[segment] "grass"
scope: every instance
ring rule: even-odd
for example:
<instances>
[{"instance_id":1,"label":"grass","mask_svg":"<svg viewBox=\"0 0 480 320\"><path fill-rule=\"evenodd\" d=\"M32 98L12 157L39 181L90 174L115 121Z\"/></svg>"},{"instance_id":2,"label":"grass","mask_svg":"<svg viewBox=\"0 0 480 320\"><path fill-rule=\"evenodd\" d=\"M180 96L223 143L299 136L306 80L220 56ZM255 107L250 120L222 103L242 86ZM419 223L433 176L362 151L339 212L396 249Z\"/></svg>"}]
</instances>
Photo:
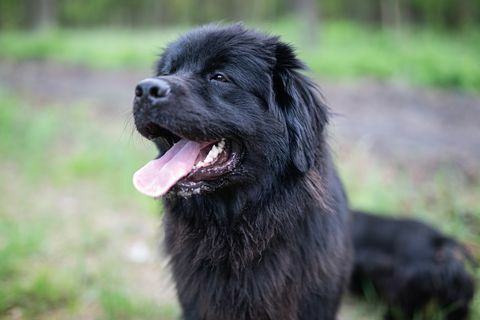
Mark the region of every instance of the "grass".
<instances>
[{"instance_id":1,"label":"grass","mask_svg":"<svg viewBox=\"0 0 480 320\"><path fill-rule=\"evenodd\" d=\"M443 167L437 170L434 176L420 179L406 173L400 168L393 168L389 165L371 159L371 155L366 147L361 147L342 155L339 161L341 165L339 169L353 207L389 215L419 218L433 225L437 228L462 240L473 245L473 249L480 255L480 203L477 198L480 193L480 183L467 181L464 175L452 168Z\"/></svg>"},{"instance_id":2,"label":"grass","mask_svg":"<svg viewBox=\"0 0 480 320\"><path fill-rule=\"evenodd\" d=\"M319 33L319 39L314 43L303 43L304 39L301 23L291 19L284 19L274 23L250 24L274 34L279 34L297 47L301 58L305 60L313 72L329 78L351 78L370 77L447 88L455 88L480 93L480 65L477 60L480 49L480 30L471 30L458 34L451 34L430 30L407 28L400 30L383 30L342 22L332 22L322 25ZM188 28L184 27L168 28L162 27L155 30L127 30L123 29L81 30L56 30L39 34L16 31L5 31L0 34L0 57L13 60L45 59L65 63L79 64L97 68L150 68L155 57L166 44Z\"/></svg>"},{"instance_id":3,"label":"grass","mask_svg":"<svg viewBox=\"0 0 480 320\"><path fill-rule=\"evenodd\" d=\"M400 168L392 168L391 164L386 164L371 158L371 152L364 146L358 146L340 155L338 159L340 174L353 208L357 208L383 215L420 219L448 234L453 235L468 246L476 256L480 257L480 203L477 198L480 193L480 183L466 181L464 175L451 168L443 168L438 170L434 176L421 180L409 174ZM373 291L368 291L366 304L347 309L344 318L361 319L379 319L383 311L381 303L379 306L377 294ZM420 319L443 319L442 312L432 305ZM471 319L480 319L480 296L478 293L473 301ZM477 287L480 283L480 268L473 268L469 270L475 275Z\"/></svg>"},{"instance_id":4,"label":"grass","mask_svg":"<svg viewBox=\"0 0 480 320\"><path fill-rule=\"evenodd\" d=\"M94 180L112 193L129 194L133 191L130 177L132 165L140 167L145 159L154 156L154 150L140 143L136 146L131 130L127 129L128 117L118 121L125 123L125 127L119 127L108 133L99 134L98 130L94 129L89 121L92 116L90 109L79 106L69 108L55 107L42 110L34 110L26 104L10 96L6 96L0 92L1 105L0 110L0 151L5 160L9 160L17 171L21 171L23 177L33 182L47 178L57 186L61 186L79 180L89 181ZM101 126L106 127L105 124L97 124Z\"/></svg>"},{"instance_id":5,"label":"grass","mask_svg":"<svg viewBox=\"0 0 480 320\"><path fill-rule=\"evenodd\" d=\"M131 293L118 291L117 289L105 288L101 293L100 299L103 309L106 310L105 318L113 320L122 319L128 320L133 318L138 319L176 319L178 316L178 310L173 306L165 306L160 308L150 301L144 301L133 298Z\"/></svg>"},{"instance_id":6,"label":"grass","mask_svg":"<svg viewBox=\"0 0 480 320\"><path fill-rule=\"evenodd\" d=\"M117 215L127 212L144 224L156 225L158 206L133 192L130 179L133 169L140 166L145 159L152 156L144 145L133 143L129 133L103 130L89 122L89 116L83 107L37 109L18 99L0 92L0 179L6 183L0 185L0 300L0 318L13 319L20 318L33 319L70 318L74 316L93 319L173 319L179 314L174 302L167 305L157 304L137 289L129 287L130 282L125 275L132 272L139 274L141 270L132 271L132 263L125 267L118 261L124 261L124 252L135 232L129 229L136 225L127 221L122 224L112 223L112 228L124 230L122 236L117 238L118 230L105 231L106 227L100 223L104 220L126 219ZM79 200L75 203L69 204L72 193ZM120 141L116 135L123 137Z\"/></svg>"},{"instance_id":7,"label":"grass","mask_svg":"<svg viewBox=\"0 0 480 320\"><path fill-rule=\"evenodd\" d=\"M155 259L149 263L134 263L125 258L125 252L134 241L151 241L153 247L157 240L147 234L156 228L158 208L155 203L134 191L130 179L132 172L153 156L153 149L132 137L125 117L99 115L91 105L51 106L34 106L19 98L0 91L0 180L9 182L0 184L0 304L0 318L68 319L73 317L93 319L173 319L178 316L178 308L173 297L153 298L158 292L156 274L152 267L161 263ZM480 184L472 184L451 170L439 171L432 180L418 180L404 172L371 159L368 150L361 146L339 155L339 167L353 206L380 212L391 212L407 216L418 216L444 231L455 235L478 251L480 244ZM368 304L348 298L342 309L342 319L371 319L380 317L381 310L373 297ZM480 318L480 299L477 294L474 304L472 319ZM480 270L474 271L480 280Z\"/></svg>"},{"instance_id":8,"label":"grass","mask_svg":"<svg viewBox=\"0 0 480 320\"><path fill-rule=\"evenodd\" d=\"M53 269L41 262L43 258L43 253L47 232L51 231L49 226L41 219L33 219L28 223L22 223L21 219L15 218L8 212L1 210L0 215L0 315L8 314L12 315L19 314L28 318L60 308L68 310L75 304L78 297L78 290L67 273L62 270ZM1 203L6 203L4 198Z\"/></svg>"}]
</instances>

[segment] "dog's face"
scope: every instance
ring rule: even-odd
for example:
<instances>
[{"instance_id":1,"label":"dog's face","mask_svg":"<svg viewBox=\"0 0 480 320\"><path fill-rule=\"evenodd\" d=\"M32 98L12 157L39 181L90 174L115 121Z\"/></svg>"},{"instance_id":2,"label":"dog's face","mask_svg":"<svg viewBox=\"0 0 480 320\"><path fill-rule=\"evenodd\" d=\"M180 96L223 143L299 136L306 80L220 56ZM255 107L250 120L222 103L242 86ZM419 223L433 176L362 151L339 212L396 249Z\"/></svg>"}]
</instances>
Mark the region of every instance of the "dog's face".
<instances>
[{"instance_id":1,"label":"dog's face","mask_svg":"<svg viewBox=\"0 0 480 320\"><path fill-rule=\"evenodd\" d=\"M299 173L306 172L314 163L316 139L321 139L321 132L326 121L326 111L312 91L312 84L296 71L303 67L295 57L291 48L272 37L248 30L239 25L222 27L207 26L188 33L172 44L165 50L158 63L155 77L141 81L135 90L134 109L135 126L142 135L155 142L161 155L136 173L134 180L137 189L152 196L179 195L185 197L200 193L213 192L234 185L254 183L280 175L291 165Z\"/></svg>"}]
</instances>

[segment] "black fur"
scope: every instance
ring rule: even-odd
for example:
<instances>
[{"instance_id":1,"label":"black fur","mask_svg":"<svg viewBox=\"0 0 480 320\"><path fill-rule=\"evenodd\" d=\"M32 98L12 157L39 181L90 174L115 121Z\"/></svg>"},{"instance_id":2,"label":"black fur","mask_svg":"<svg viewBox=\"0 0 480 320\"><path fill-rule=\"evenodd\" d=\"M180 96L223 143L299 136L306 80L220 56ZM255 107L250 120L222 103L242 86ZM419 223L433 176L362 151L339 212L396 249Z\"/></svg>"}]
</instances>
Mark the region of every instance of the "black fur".
<instances>
[{"instance_id":1,"label":"black fur","mask_svg":"<svg viewBox=\"0 0 480 320\"><path fill-rule=\"evenodd\" d=\"M140 132L145 132L145 124L152 121L183 137L193 140L204 140L226 137L242 147L240 165L230 174L206 186L202 194L185 197L169 196L164 200L166 244L184 319L257 319L313 319L334 320L349 277L352 257L347 200L326 146L324 130L328 112L312 82L299 72L304 68L290 46L273 37L249 30L240 25L203 27L188 33L167 47L158 63L157 76L171 85L171 97L154 106L139 102L134 107L135 122ZM220 83L210 80L210 74L222 71L230 81Z\"/></svg>"},{"instance_id":2,"label":"black fur","mask_svg":"<svg viewBox=\"0 0 480 320\"><path fill-rule=\"evenodd\" d=\"M351 289L357 293L364 293L373 288L387 303L388 307L385 319L399 320L412 319L420 314L430 302L436 302L448 320L461 320L467 318L469 306L474 294L474 280L466 270L465 262L472 259L462 245L425 224L415 220L384 218L357 211L353 213L353 232L355 252L354 267L351 284Z\"/></svg>"},{"instance_id":3,"label":"black fur","mask_svg":"<svg viewBox=\"0 0 480 320\"><path fill-rule=\"evenodd\" d=\"M240 25L202 27L186 34L166 48L157 65L155 79L168 87L167 95L150 99L139 92L134 104L135 125L140 133L154 140L162 155L177 137L203 142L227 138L239 159L231 171L215 179L202 182L199 194L182 192L182 186L176 185L164 200L165 248L170 257L173 274L184 319L259 320L268 319L335 320L343 291L350 277L352 253L349 209L342 185L338 178L325 141L325 127L328 122L328 111L313 83L301 73L304 68L290 46L273 37L247 29ZM456 305L449 319L462 319L466 314L473 292L472 280L455 254L461 246L426 226L415 222L387 220L356 213L354 235L356 253L352 287L359 291L366 280L371 281L385 298L392 310L399 308L408 317L434 297L444 306ZM216 81L213 75L222 73L224 81Z\"/></svg>"}]
</instances>

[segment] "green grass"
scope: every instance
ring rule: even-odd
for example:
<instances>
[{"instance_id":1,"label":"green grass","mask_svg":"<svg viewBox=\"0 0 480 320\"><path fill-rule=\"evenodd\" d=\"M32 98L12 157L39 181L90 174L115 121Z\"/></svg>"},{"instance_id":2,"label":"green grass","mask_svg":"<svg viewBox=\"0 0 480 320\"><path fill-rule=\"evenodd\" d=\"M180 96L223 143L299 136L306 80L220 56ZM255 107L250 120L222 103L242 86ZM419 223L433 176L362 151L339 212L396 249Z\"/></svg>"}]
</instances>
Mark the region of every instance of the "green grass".
<instances>
[{"instance_id":1,"label":"green grass","mask_svg":"<svg viewBox=\"0 0 480 320\"><path fill-rule=\"evenodd\" d=\"M97 114L90 105L72 105L68 107L33 106L0 90L0 180L9 182L0 184L0 302L0 318L15 318L19 313L27 318L44 319L78 317L100 319L174 319L178 314L178 307L173 299L160 304L134 286L143 271L125 268L123 249L130 239L138 236L131 221L144 221L142 225L153 229L158 222L156 202L138 194L131 185L131 173L153 155L153 148L131 136L129 127L125 128L124 119ZM480 243L480 185L465 181L463 176L450 170L439 171L433 179L419 181L403 172L371 159L367 151L359 147L339 156L339 168L353 207L406 216L418 217L478 248ZM342 311L345 319L370 319L379 317L381 309L372 297L367 304L348 299ZM473 319L480 318L480 299L478 295L473 304ZM117 220L131 219L116 227ZM477 269L475 278L480 279L480 269ZM157 287L149 282L149 287Z\"/></svg>"},{"instance_id":2,"label":"green grass","mask_svg":"<svg viewBox=\"0 0 480 320\"><path fill-rule=\"evenodd\" d=\"M342 77L359 77L366 76L383 79L401 80L415 84L435 86L445 88L459 88L476 92L480 92L480 67L477 62L477 57L480 50L478 33L468 33L461 35L453 35L439 34L431 31L407 30L401 33L364 28L357 28L347 24L327 26L323 40L322 46L319 50L311 49L304 51L305 60L310 64L313 71L327 76Z\"/></svg>"},{"instance_id":3,"label":"green grass","mask_svg":"<svg viewBox=\"0 0 480 320\"><path fill-rule=\"evenodd\" d=\"M17 171L21 171L23 177L33 182L46 178L60 187L74 181L94 181L115 194L131 194L134 189L131 183L132 168L138 168L145 163L145 159L154 157L154 148L142 142L134 141L133 131L128 124L129 118L125 117L120 125L108 133L100 129L104 125L101 120L97 128L91 123L91 109L84 106L56 107L36 110L19 100L0 92L0 152L4 160L10 160ZM110 119L102 119L106 122Z\"/></svg>"},{"instance_id":4,"label":"green grass","mask_svg":"<svg viewBox=\"0 0 480 320\"><path fill-rule=\"evenodd\" d=\"M477 197L480 192L480 185L477 181L472 183L466 180L465 176L451 168L439 168L434 176L421 181L372 159L366 150L354 150L349 154L343 155L340 160L340 172L348 194L353 207L397 216L418 217L429 222L438 228L459 238L473 243L480 244L480 204Z\"/></svg>"},{"instance_id":5,"label":"green grass","mask_svg":"<svg viewBox=\"0 0 480 320\"><path fill-rule=\"evenodd\" d=\"M0 315L18 312L27 317L32 317L59 308L71 308L75 303L79 293L66 272L49 268L38 261L42 259L42 252L44 248L46 235L49 227L40 219L34 219L27 224L3 211L0 214ZM5 199L1 199L4 204Z\"/></svg>"},{"instance_id":6,"label":"green grass","mask_svg":"<svg viewBox=\"0 0 480 320\"><path fill-rule=\"evenodd\" d=\"M122 242L115 231L109 233L98 223L98 219L113 219L127 210L138 210L138 219L157 221L158 208L155 203L137 194L131 185L131 173L152 155L153 148L147 148L142 144L134 144L129 133L119 127L111 132L92 122L85 106L66 108L38 108L0 91L0 180L4 182L0 186L0 241L0 318L12 319L20 317L32 319L70 318L75 315L83 315L92 319L174 319L178 314L175 302L158 306L148 298L131 289L121 264L122 255L106 245ZM68 199L72 191L81 200L79 207L68 205ZM149 216L143 213L156 213Z\"/></svg>"},{"instance_id":7,"label":"green grass","mask_svg":"<svg viewBox=\"0 0 480 320\"><path fill-rule=\"evenodd\" d=\"M175 307L166 305L166 306L159 307L153 304L153 302L142 300L135 297L130 293L120 291L117 289L107 287L101 291L100 299L102 307L105 311L105 319L117 320L144 319L161 319L165 320L170 319L176 319L178 316L178 311Z\"/></svg>"},{"instance_id":8,"label":"green grass","mask_svg":"<svg viewBox=\"0 0 480 320\"><path fill-rule=\"evenodd\" d=\"M457 238L468 246L476 256L480 257L480 203L477 198L480 193L480 183L466 181L464 175L451 168L440 168L435 175L424 180L419 180L402 172L373 159L366 149L357 148L342 155L339 160L340 175L345 186L352 207L387 216L404 217L423 220L438 229ZM364 314L371 314L364 319L370 319L372 314L381 314L381 305L375 292L367 287L366 312L364 306L354 312L350 311L353 315L353 319L362 318ZM442 312L433 304L417 319L443 319ZM471 319L480 319L480 295L477 294L472 304ZM469 267L469 269L475 276L477 287L480 283L480 268Z\"/></svg>"},{"instance_id":9,"label":"green grass","mask_svg":"<svg viewBox=\"0 0 480 320\"><path fill-rule=\"evenodd\" d=\"M160 51L167 41L174 39L178 32L173 29L156 31L150 30L143 30L139 32L124 30L62 30L47 32L41 34L10 31L0 34L0 56L15 60L29 60L33 59L50 60L65 63L70 63L91 66L89 67L103 68L146 67L153 66L153 59Z\"/></svg>"},{"instance_id":10,"label":"green grass","mask_svg":"<svg viewBox=\"0 0 480 320\"><path fill-rule=\"evenodd\" d=\"M305 60L313 72L329 78L348 78L371 77L380 79L399 80L416 84L448 88L457 88L474 92L480 92L480 65L478 61L480 50L480 30L471 30L456 34L442 33L438 31L406 28L399 31L374 29L370 27L341 22L327 23L321 26L318 43L312 44L301 43L304 38L300 23L290 19L286 19L274 23L252 24L263 30L280 35L297 48L301 58ZM93 30L60 30L37 34L11 31L6 31L0 34L0 57L13 60L42 59L84 65L97 68L151 68L155 58L166 44L188 28L184 27L170 28L160 27L155 30L134 30L111 29Z\"/></svg>"}]
</instances>

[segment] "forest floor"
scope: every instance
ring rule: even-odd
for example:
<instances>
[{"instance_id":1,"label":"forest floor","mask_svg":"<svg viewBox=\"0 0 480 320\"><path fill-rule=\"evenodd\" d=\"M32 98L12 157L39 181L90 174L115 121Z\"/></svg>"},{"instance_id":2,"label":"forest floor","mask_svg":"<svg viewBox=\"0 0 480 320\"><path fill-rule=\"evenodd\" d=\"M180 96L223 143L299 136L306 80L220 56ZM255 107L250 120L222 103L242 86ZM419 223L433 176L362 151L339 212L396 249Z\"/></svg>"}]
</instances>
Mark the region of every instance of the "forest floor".
<instances>
[{"instance_id":1,"label":"forest floor","mask_svg":"<svg viewBox=\"0 0 480 320\"><path fill-rule=\"evenodd\" d=\"M331 132L340 139L331 141L331 146L356 144L362 141L369 144L376 156L392 159L412 167L445 163L455 164L470 172L480 169L480 96L436 89L413 87L404 84L388 83L367 79L358 81L344 81L340 82L324 81L320 84L321 90L333 114ZM24 62L14 64L0 63L0 80L3 86L15 94L31 100L40 105L62 104L67 106L73 102L86 102L102 116L121 118L130 111L134 85L139 80L148 76L147 70L104 71L45 62Z\"/></svg>"},{"instance_id":2,"label":"forest floor","mask_svg":"<svg viewBox=\"0 0 480 320\"><path fill-rule=\"evenodd\" d=\"M10 319L21 319L33 314L44 318L87 319L99 317L115 319L172 318L179 313L165 260L157 248L161 236L159 206L135 193L130 185L130 174L155 154L154 150L134 133L130 112L134 85L148 74L148 70L95 70L90 68L36 61L14 63L0 62L0 92L5 101L0 110L14 113L12 131L21 132L19 124L29 126L50 115L54 120L41 120L56 127L54 132L39 141L47 147L25 146L26 153L19 152L0 160L0 176L5 183L0 187L1 201L5 204L0 218L22 225L29 221L45 224L48 235L41 235L42 247L25 258L31 266L40 266L53 280L58 274L67 279L68 289L52 289L75 296L67 308L61 299L38 309L12 299L0 304L0 315ZM374 210L398 212L428 220L447 232L453 232L476 253L480 253L480 96L372 80L334 81L321 79L321 88L332 113L329 135L330 143L353 205ZM378 306L360 304L348 297L342 310L342 319L370 319L380 312ZM0 252L10 240L0 236ZM13 144L22 142L21 137L7 136ZM450 218L455 222L445 224L438 220ZM41 130L29 137L29 141L42 134ZM18 108L20 114L2 108ZM119 163L123 165L119 171L111 168ZM42 162L49 168L42 172ZM480 309L477 297L474 308ZM54 279L51 285L55 287L59 282ZM152 304L163 307L159 312ZM2 152L9 152L9 147L3 147ZM439 208L441 213L430 212ZM110 153L106 159L102 152Z\"/></svg>"}]
</instances>

